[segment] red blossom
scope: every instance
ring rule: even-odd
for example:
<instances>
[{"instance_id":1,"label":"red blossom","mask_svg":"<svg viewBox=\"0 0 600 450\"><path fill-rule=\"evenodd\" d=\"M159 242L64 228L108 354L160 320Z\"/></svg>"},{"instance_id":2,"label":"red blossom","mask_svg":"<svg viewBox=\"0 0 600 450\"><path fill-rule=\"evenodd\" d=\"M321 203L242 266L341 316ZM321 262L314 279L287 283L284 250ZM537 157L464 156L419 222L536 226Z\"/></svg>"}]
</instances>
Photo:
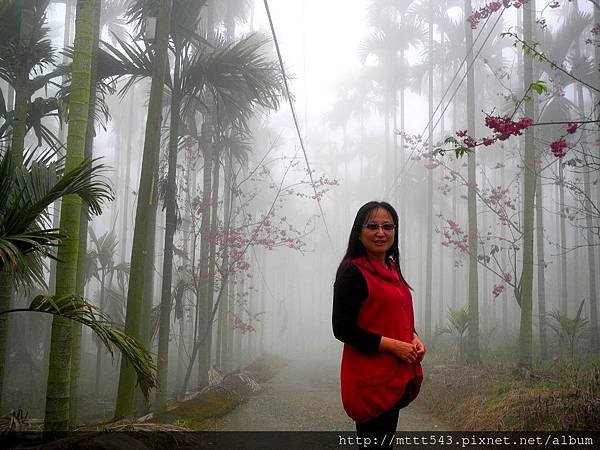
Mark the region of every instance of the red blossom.
<instances>
[{"instance_id":1,"label":"red blossom","mask_svg":"<svg viewBox=\"0 0 600 450\"><path fill-rule=\"evenodd\" d=\"M476 146L477 146L477 141L473 138L469 136L468 136L463 139L463 144L467 147L472 148Z\"/></svg>"},{"instance_id":2,"label":"red blossom","mask_svg":"<svg viewBox=\"0 0 600 450\"><path fill-rule=\"evenodd\" d=\"M555 157L560 158L564 157L566 155L567 147L568 149L568 144L565 140L565 139L561 137L561 138L557 140L550 143L550 147L552 152Z\"/></svg>"},{"instance_id":3,"label":"red blossom","mask_svg":"<svg viewBox=\"0 0 600 450\"><path fill-rule=\"evenodd\" d=\"M487 116L485 119L485 125L496 133L496 138L503 141L514 135L521 135L523 130L529 127L533 122L532 118L526 117L520 119L514 122L510 116Z\"/></svg>"},{"instance_id":4,"label":"red blossom","mask_svg":"<svg viewBox=\"0 0 600 450\"><path fill-rule=\"evenodd\" d=\"M233 328L236 329L236 328L240 330L242 334L245 334L250 333L256 331L254 327L251 325L243 321L243 320L236 316L234 319Z\"/></svg>"},{"instance_id":5,"label":"red blossom","mask_svg":"<svg viewBox=\"0 0 600 450\"><path fill-rule=\"evenodd\" d=\"M487 19L490 16L495 12L499 10L503 7L508 8L511 6L518 8L529 1L527 0L504 0L500 1L493 1L485 5L478 10L472 13L467 19L471 24L471 28L475 29L481 20Z\"/></svg>"},{"instance_id":6,"label":"red blossom","mask_svg":"<svg viewBox=\"0 0 600 450\"><path fill-rule=\"evenodd\" d=\"M497 297L504 292L505 288L505 286L503 285L495 285L492 292L495 298Z\"/></svg>"},{"instance_id":7,"label":"red blossom","mask_svg":"<svg viewBox=\"0 0 600 450\"><path fill-rule=\"evenodd\" d=\"M569 123L566 128L567 133L569 134L573 134L577 131L579 123Z\"/></svg>"}]
</instances>

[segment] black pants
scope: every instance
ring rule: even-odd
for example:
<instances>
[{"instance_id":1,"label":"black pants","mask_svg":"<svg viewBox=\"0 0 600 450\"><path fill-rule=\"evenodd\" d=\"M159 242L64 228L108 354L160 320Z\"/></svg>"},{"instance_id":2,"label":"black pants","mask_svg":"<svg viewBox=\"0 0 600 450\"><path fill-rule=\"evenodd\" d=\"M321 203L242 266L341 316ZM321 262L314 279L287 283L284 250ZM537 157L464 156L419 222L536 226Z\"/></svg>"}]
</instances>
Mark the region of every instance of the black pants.
<instances>
[{"instance_id":1,"label":"black pants","mask_svg":"<svg viewBox=\"0 0 600 450\"><path fill-rule=\"evenodd\" d=\"M396 431L400 408L403 407L402 400L393 407L371 421L359 423L356 421L357 437L361 438L359 449L369 448L388 449L393 449L392 439Z\"/></svg>"},{"instance_id":2,"label":"black pants","mask_svg":"<svg viewBox=\"0 0 600 450\"><path fill-rule=\"evenodd\" d=\"M413 392L416 388L412 382L409 382L407 386L403 397L390 409L374 419L367 422L360 423L356 422L357 437L362 438L366 438L359 446L360 449L367 448L374 448L391 450L393 447L393 438L396 431L399 414L400 409L406 407L410 402L409 398L414 398Z\"/></svg>"}]
</instances>

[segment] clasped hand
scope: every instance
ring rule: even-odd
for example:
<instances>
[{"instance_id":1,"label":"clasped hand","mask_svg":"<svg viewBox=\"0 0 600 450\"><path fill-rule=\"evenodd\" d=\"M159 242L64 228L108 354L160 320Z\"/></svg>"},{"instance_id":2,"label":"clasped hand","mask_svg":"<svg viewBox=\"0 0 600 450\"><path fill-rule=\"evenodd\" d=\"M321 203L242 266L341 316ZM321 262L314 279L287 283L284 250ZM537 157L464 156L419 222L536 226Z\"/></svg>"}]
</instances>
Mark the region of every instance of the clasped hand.
<instances>
[{"instance_id":1,"label":"clasped hand","mask_svg":"<svg viewBox=\"0 0 600 450\"><path fill-rule=\"evenodd\" d=\"M410 364L422 361L425 354L425 346L418 336L415 333L411 343L383 336L380 342L380 350L394 354L398 358L403 361Z\"/></svg>"},{"instance_id":2,"label":"clasped hand","mask_svg":"<svg viewBox=\"0 0 600 450\"><path fill-rule=\"evenodd\" d=\"M425 346L417 335L414 335L413 339L411 343L400 341L396 341L396 346L394 353L397 357L407 363L412 364L417 362L421 362L424 356L425 352Z\"/></svg>"}]
</instances>

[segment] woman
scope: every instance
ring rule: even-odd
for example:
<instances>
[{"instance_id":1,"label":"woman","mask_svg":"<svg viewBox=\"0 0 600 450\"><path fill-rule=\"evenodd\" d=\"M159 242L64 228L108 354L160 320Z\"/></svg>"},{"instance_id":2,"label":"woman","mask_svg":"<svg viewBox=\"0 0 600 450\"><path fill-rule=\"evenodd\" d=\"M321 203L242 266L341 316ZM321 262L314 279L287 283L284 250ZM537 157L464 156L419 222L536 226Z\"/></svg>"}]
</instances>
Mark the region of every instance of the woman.
<instances>
[{"instance_id":1,"label":"woman","mask_svg":"<svg viewBox=\"0 0 600 450\"><path fill-rule=\"evenodd\" d=\"M338 268L334 288L333 311L333 330L335 337L344 343L341 371L341 384L342 402L347 413L356 423L358 436L378 438L377 448L387 448L381 440L386 433L389 437L395 432L400 409L408 405L418 394L423 376L420 363L425 353L425 347L415 332L412 302L410 288L399 268L398 227L398 215L392 206L385 202L372 201L362 206L358 212L351 230L347 251Z\"/></svg>"}]
</instances>

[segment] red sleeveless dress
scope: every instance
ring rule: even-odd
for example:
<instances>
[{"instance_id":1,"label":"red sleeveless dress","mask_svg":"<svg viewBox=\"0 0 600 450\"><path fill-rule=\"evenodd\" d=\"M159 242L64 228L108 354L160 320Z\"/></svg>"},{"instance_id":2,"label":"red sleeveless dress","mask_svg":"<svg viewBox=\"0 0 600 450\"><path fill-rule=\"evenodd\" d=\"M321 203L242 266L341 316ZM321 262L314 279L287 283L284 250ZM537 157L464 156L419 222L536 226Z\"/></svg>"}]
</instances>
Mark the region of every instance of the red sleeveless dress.
<instances>
[{"instance_id":1,"label":"red sleeveless dress","mask_svg":"<svg viewBox=\"0 0 600 450\"><path fill-rule=\"evenodd\" d=\"M349 416L356 422L366 422L389 410L401 400L405 405L411 402L418 395L423 377L423 371L420 363L409 364L402 361L389 352L378 352L373 356L360 351L348 344L344 344L341 368L341 392L343 406ZM390 271L385 264L377 260L360 257L351 261L360 270L366 280L368 288L368 298L362 303L357 320L357 326L379 335L407 342L412 342L414 327L414 319L412 297L409 289L401 280L393 265Z\"/></svg>"}]
</instances>

